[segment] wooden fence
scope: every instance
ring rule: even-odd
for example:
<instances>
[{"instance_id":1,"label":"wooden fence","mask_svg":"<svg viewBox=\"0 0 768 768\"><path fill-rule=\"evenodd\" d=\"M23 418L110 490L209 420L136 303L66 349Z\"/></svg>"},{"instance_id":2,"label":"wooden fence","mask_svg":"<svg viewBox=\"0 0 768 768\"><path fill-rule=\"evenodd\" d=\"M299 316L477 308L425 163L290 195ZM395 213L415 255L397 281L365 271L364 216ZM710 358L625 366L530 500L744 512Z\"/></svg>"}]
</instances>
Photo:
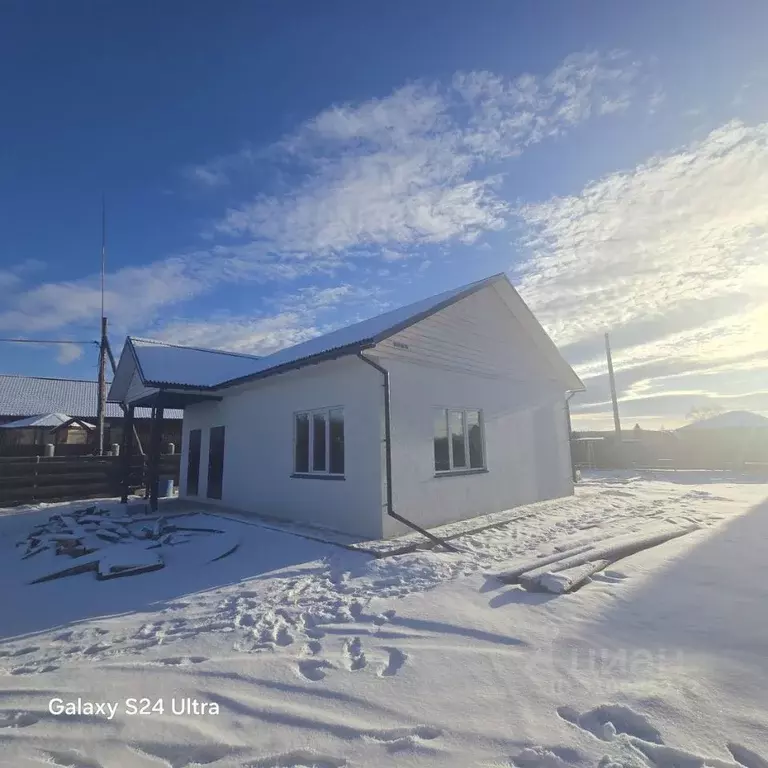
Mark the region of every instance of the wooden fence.
<instances>
[{"instance_id":1,"label":"wooden fence","mask_svg":"<svg viewBox=\"0 0 768 768\"><path fill-rule=\"evenodd\" d=\"M107 456L101 457L85 456L77 457L66 456L62 457L0 457L0 507L28 503L59 501L85 498L117 496L121 494L122 468L122 458ZM133 457L130 478L131 490L143 487L146 475L146 458L139 455ZM161 456L160 476L173 477L177 486L179 481L180 453Z\"/></svg>"}]
</instances>

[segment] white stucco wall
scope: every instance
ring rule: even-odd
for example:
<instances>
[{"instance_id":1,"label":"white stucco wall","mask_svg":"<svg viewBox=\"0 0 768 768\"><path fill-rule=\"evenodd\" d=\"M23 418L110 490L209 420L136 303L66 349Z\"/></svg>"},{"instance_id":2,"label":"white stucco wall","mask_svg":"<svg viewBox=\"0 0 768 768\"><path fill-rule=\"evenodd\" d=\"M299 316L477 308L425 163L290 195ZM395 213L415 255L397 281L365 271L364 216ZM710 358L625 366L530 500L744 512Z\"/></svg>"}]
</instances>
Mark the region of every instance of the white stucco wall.
<instances>
[{"instance_id":1,"label":"white stucco wall","mask_svg":"<svg viewBox=\"0 0 768 768\"><path fill-rule=\"evenodd\" d=\"M357 358L349 357L308 367L255 382L227 393L221 402L195 405L187 408L184 415L180 493L185 496L188 443L190 429L202 428L200 483L198 498L215 504L206 497L209 429L223 424L226 428L222 504L240 510L300 521L374 538L382 537L382 481L381 376ZM345 427L345 480L291 478L293 470L294 412L334 406L343 406Z\"/></svg>"},{"instance_id":2,"label":"white stucco wall","mask_svg":"<svg viewBox=\"0 0 768 768\"><path fill-rule=\"evenodd\" d=\"M486 289L401 332L375 349L379 362L390 371L392 407L394 510L424 527L484 514L573 493L564 388L536 351L529 338L494 289ZM435 407L482 409L484 422L486 473L445 476L435 475L433 444ZM385 535L390 536L407 530L392 518L385 518Z\"/></svg>"}]
</instances>

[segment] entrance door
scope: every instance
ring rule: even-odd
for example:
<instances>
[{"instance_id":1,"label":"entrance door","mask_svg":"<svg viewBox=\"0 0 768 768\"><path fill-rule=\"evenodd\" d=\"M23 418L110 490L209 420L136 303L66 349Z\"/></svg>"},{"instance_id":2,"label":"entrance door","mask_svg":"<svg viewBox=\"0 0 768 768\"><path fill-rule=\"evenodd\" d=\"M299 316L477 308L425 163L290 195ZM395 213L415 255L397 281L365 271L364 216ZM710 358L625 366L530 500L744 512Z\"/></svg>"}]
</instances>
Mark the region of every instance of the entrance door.
<instances>
[{"instance_id":1,"label":"entrance door","mask_svg":"<svg viewBox=\"0 0 768 768\"><path fill-rule=\"evenodd\" d=\"M189 432L188 460L187 471L186 491L187 495L194 496L198 495L199 489L200 460L201 456L201 429L194 429Z\"/></svg>"},{"instance_id":2,"label":"entrance door","mask_svg":"<svg viewBox=\"0 0 768 768\"><path fill-rule=\"evenodd\" d=\"M214 499L222 499L222 494L225 438L225 426L218 426L210 429L208 471L207 497Z\"/></svg>"}]
</instances>

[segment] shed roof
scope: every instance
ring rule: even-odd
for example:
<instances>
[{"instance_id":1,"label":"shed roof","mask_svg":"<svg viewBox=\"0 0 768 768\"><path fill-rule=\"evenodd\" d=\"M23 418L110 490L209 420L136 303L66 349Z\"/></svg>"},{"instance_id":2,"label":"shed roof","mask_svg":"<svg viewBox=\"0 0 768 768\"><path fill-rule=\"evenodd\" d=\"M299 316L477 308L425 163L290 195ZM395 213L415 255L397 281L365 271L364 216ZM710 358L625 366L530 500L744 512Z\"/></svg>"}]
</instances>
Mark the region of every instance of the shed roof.
<instances>
[{"instance_id":1,"label":"shed roof","mask_svg":"<svg viewBox=\"0 0 768 768\"><path fill-rule=\"evenodd\" d=\"M54 413L31 416L0 425L0 428L6 429L27 428L54 428L66 423L72 418L66 414Z\"/></svg>"},{"instance_id":2,"label":"shed roof","mask_svg":"<svg viewBox=\"0 0 768 768\"><path fill-rule=\"evenodd\" d=\"M261 358L257 356L226 351L184 346L144 338L131 337L130 341L136 356L143 381L147 384L178 384L186 386L211 387L225 380L245 375L253 370Z\"/></svg>"},{"instance_id":3,"label":"shed roof","mask_svg":"<svg viewBox=\"0 0 768 768\"><path fill-rule=\"evenodd\" d=\"M97 413L98 385L96 381L65 379L0 374L0 416L12 416L23 417L59 413L83 419L96 419ZM119 404L107 403L105 415L109 418L118 418L123 415ZM135 418L148 419L151 413L149 408L136 408ZM179 410L169 410L164 413L166 419L181 419L184 413Z\"/></svg>"}]
</instances>

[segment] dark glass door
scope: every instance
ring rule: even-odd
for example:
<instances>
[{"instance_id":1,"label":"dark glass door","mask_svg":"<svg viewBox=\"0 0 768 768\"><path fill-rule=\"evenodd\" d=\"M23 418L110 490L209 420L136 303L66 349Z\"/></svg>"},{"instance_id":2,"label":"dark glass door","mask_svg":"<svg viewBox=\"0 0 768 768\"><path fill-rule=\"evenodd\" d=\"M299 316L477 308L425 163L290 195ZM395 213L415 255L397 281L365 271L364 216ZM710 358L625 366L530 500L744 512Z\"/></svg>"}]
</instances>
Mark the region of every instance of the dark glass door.
<instances>
[{"instance_id":1,"label":"dark glass door","mask_svg":"<svg viewBox=\"0 0 768 768\"><path fill-rule=\"evenodd\" d=\"M187 469L186 490L187 495L196 496L199 491L199 483L201 448L201 429L197 429L189 431L188 459Z\"/></svg>"},{"instance_id":2,"label":"dark glass door","mask_svg":"<svg viewBox=\"0 0 768 768\"><path fill-rule=\"evenodd\" d=\"M225 426L210 428L208 470L207 498L222 499L222 493L225 437Z\"/></svg>"}]
</instances>

